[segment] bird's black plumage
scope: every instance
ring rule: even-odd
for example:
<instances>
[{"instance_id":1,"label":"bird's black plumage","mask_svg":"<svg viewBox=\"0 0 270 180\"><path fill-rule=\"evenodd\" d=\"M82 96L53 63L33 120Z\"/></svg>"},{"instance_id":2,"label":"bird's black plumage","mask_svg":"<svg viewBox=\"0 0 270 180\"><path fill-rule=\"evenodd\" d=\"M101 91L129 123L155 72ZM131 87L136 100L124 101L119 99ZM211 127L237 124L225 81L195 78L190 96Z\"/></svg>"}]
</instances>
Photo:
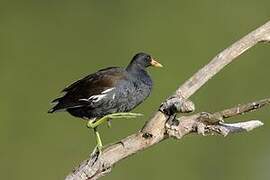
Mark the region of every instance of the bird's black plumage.
<instances>
[{"instance_id":1,"label":"bird's black plumage","mask_svg":"<svg viewBox=\"0 0 270 180\"><path fill-rule=\"evenodd\" d=\"M152 81L146 70L147 67L152 65L157 66L162 66L152 59L151 56L145 53L138 53L133 58L127 68L112 67L104 69L89 75L75 82L63 90L65 94L61 97L54 100L53 102L58 104L48 111L51 113L61 110L65 110L74 116L89 119L99 118L111 113L124 112L130 111L146 99L150 94L152 87Z\"/></svg>"}]
</instances>

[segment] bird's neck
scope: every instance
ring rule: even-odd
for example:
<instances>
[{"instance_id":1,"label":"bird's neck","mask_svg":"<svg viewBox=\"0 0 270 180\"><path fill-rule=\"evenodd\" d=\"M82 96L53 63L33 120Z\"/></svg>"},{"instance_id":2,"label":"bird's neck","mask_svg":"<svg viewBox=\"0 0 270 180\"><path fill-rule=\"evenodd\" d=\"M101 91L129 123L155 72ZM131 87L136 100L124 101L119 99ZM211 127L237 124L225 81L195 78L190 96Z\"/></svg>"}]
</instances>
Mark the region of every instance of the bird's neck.
<instances>
[{"instance_id":1,"label":"bird's neck","mask_svg":"<svg viewBox=\"0 0 270 180\"><path fill-rule=\"evenodd\" d=\"M152 81L145 68L143 68L136 64L132 64L130 65L126 68L126 71L132 76L141 81L145 84L150 85L152 85Z\"/></svg>"},{"instance_id":2,"label":"bird's neck","mask_svg":"<svg viewBox=\"0 0 270 180\"><path fill-rule=\"evenodd\" d=\"M126 70L131 73L135 72L139 70L145 70L145 68L140 66L140 65L135 63L131 63L127 66Z\"/></svg>"},{"instance_id":3,"label":"bird's neck","mask_svg":"<svg viewBox=\"0 0 270 180\"><path fill-rule=\"evenodd\" d=\"M137 75L144 74L146 73L147 75L147 73L144 67L139 66L141 65L135 64L129 64L126 69L127 72L133 75Z\"/></svg>"}]
</instances>

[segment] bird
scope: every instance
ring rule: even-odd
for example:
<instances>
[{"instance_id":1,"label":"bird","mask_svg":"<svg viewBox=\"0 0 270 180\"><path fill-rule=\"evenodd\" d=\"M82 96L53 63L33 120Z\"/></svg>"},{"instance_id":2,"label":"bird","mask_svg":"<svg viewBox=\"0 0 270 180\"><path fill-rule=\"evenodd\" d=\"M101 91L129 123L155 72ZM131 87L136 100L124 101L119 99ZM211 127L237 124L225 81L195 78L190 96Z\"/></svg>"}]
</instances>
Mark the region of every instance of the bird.
<instances>
[{"instance_id":1,"label":"bird","mask_svg":"<svg viewBox=\"0 0 270 180\"><path fill-rule=\"evenodd\" d=\"M129 112L143 102L150 94L153 86L153 82L146 69L151 66L156 67L164 67L160 63L155 60L152 56L143 52L141 52L134 55L132 59L126 68L116 67L109 67L88 75L85 77L73 83L62 90L63 96L55 99L51 102L55 104L47 113L52 113L61 111L65 111L73 116L87 120L87 127L94 129L97 143L96 148L100 152L103 146L97 127L105 122L109 122L113 119L124 118L135 118L143 115L139 113L131 113Z\"/></svg>"}]
</instances>

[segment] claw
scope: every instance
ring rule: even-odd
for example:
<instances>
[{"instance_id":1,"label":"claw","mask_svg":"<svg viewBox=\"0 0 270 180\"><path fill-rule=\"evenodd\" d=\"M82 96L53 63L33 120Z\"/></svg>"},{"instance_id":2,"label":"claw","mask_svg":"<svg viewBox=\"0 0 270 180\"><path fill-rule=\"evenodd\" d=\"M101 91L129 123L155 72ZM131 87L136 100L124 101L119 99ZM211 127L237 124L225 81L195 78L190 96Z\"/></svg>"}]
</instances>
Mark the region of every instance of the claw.
<instances>
[{"instance_id":1,"label":"claw","mask_svg":"<svg viewBox=\"0 0 270 180\"><path fill-rule=\"evenodd\" d=\"M110 118L107 122L108 127L111 128L111 125L112 123Z\"/></svg>"}]
</instances>

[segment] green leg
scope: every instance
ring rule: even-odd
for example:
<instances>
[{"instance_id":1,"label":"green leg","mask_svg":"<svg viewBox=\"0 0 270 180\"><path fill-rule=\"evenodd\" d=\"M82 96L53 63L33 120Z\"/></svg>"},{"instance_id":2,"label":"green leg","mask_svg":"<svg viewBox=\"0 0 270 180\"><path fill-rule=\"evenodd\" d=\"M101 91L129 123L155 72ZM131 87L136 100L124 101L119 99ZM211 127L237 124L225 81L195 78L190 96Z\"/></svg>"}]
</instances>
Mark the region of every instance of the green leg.
<instances>
[{"instance_id":1,"label":"green leg","mask_svg":"<svg viewBox=\"0 0 270 180\"><path fill-rule=\"evenodd\" d=\"M94 128L94 131L96 136L97 146L97 150L100 152L102 148L103 144L102 146L102 143L99 132L98 133L97 128L98 127Z\"/></svg>"},{"instance_id":2,"label":"green leg","mask_svg":"<svg viewBox=\"0 0 270 180\"><path fill-rule=\"evenodd\" d=\"M102 123L107 122L113 119L127 118L126 119L134 118L142 116L142 114L136 113L113 113L115 114L110 114L105 116L100 119L94 120L89 120L86 127L93 128L96 136L97 145L97 149L100 153L103 145L102 144L102 143L100 135L98 131L97 132L97 127L102 124Z\"/></svg>"}]
</instances>

